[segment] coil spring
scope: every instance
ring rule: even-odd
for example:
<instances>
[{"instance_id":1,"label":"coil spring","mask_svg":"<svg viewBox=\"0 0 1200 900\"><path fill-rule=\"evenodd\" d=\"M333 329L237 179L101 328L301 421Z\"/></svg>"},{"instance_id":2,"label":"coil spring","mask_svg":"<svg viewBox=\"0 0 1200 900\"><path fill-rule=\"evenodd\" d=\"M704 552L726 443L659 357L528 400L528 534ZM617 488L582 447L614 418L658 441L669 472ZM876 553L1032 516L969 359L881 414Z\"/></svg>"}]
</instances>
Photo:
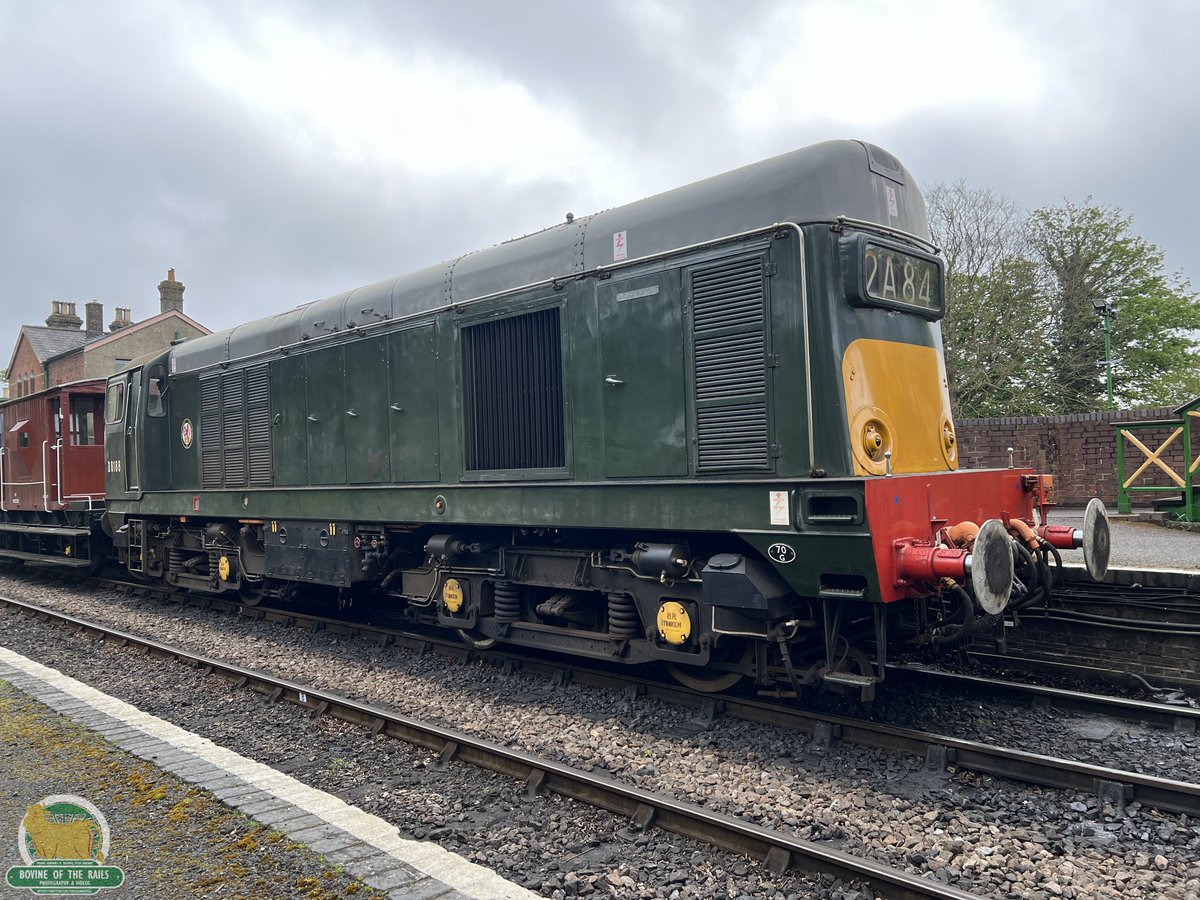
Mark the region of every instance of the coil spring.
<instances>
[{"instance_id":1,"label":"coil spring","mask_svg":"<svg viewBox=\"0 0 1200 900\"><path fill-rule=\"evenodd\" d=\"M641 625L637 607L632 597L626 594L609 594L607 607L608 621L608 631L613 637L622 638L631 638L637 635L640 629Z\"/></svg>"},{"instance_id":2,"label":"coil spring","mask_svg":"<svg viewBox=\"0 0 1200 900\"><path fill-rule=\"evenodd\" d=\"M493 596L495 617L498 622L515 622L521 618L521 602L519 588L512 583L498 582L494 584L494 592Z\"/></svg>"}]
</instances>

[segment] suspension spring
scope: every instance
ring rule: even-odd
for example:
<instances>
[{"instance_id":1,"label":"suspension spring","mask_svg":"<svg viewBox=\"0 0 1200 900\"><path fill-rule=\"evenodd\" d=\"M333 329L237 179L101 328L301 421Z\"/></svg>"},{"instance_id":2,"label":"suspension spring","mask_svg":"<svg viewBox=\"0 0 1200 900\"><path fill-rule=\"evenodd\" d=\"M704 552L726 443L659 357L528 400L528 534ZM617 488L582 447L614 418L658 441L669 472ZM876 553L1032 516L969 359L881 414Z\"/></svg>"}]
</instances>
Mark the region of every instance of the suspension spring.
<instances>
[{"instance_id":1,"label":"suspension spring","mask_svg":"<svg viewBox=\"0 0 1200 900\"><path fill-rule=\"evenodd\" d=\"M509 623L521 620L521 601L519 587L509 582L496 582L494 586L494 611L497 622Z\"/></svg>"},{"instance_id":2,"label":"suspension spring","mask_svg":"<svg viewBox=\"0 0 1200 900\"><path fill-rule=\"evenodd\" d=\"M608 631L613 637L627 639L635 637L641 629L641 623L637 607L633 598L627 594L613 593L608 595L607 611L608 617Z\"/></svg>"}]
</instances>

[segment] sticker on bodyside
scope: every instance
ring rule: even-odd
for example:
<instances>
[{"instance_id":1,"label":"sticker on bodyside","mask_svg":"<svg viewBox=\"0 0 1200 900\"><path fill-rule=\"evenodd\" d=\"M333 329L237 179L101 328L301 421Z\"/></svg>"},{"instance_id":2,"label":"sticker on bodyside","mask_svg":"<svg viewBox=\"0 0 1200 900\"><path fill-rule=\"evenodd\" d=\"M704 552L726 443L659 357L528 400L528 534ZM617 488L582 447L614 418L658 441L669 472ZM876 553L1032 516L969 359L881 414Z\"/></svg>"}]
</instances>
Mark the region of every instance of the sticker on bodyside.
<instances>
[{"instance_id":1,"label":"sticker on bodyside","mask_svg":"<svg viewBox=\"0 0 1200 900\"><path fill-rule=\"evenodd\" d=\"M622 230L613 234L613 257L614 261L619 261L627 259L628 253L626 238L626 231Z\"/></svg>"},{"instance_id":2,"label":"sticker on bodyside","mask_svg":"<svg viewBox=\"0 0 1200 900\"><path fill-rule=\"evenodd\" d=\"M790 525L788 494L787 490L771 490L769 496L770 525L785 526Z\"/></svg>"}]
</instances>

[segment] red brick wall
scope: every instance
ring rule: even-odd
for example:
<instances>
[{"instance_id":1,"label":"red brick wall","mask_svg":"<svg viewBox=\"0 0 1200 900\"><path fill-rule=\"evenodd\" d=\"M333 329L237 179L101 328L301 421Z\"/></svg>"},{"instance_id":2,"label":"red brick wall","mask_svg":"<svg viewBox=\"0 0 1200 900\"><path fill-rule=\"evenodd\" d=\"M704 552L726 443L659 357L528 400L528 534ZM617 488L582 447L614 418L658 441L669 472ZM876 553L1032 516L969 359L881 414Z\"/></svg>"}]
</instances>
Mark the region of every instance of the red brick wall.
<instances>
[{"instance_id":1,"label":"red brick wall","mask_svg":"<svg viewBox=\"0 0 1200 900\"><path fill-rule=\"evenodd\" d=\"M84 378L84 355L82 350L51 361L48 366L50 385L54 386L69 383Z\"/></svg>"},{"instance_id":2,"label":"red brick wall","mask_svg":"<svg viewBox=\"0 0 1200 900\"><path fill-rule=\"evenodd\" d=\"M45 386L43 370L31 346L22 333L8 375L11 397L23 396L41 389ZM30 375L34 376L31 382L25 377Z\"/></svg>"},{"instance_id":3,"label":"red brick wall","mask_svg":"<svg viewBox=\"0 0 1200 900\"><path fill-rule=\"evenodd\" d=\"M1054 475L1057 500L1063 506L1082 506L1093 496L1099 497L1114 511L1117 498L1117 433L1113 423L1169 419L1179 423L1179 418L1170 407L1047 417L1014 417L958 420L957 424L961 467L966 468L1005 467L1009 465L1008 447L1014 448L1013 458L1015 465ZM1131 433L1153 452L1171 434L1173 426L1166 425ZM1179 436L1161 458L1178 474L1184 470L1182 440ZM1151 466L1135 484L1140 485L1167 485L1171 483L1157 467ZM1146 457L1126 441L1125 448L1127 479ZM1148 506L1167 494L1132 494L1133 506ZM1193 456L1200 451L1199 429L1193 428Z\"/></svg>"}]
</instances>

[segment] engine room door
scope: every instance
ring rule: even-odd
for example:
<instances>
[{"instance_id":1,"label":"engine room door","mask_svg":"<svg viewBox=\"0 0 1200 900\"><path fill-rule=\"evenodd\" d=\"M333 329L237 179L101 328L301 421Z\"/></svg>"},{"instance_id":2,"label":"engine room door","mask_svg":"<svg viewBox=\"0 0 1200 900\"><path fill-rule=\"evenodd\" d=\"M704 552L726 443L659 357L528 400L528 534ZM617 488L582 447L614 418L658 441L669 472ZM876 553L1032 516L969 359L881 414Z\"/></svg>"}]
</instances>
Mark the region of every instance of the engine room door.
<instances>
[{"instance_id":1,"label":"engine room door","mask_svg":"<svg viewBox=\"0 0 1200 900\"><path fill-rule=\"evenodd\" d=\"M686 476L688 472L685 384L685 351L679 271L670 270L600 283L597 287L603 400L604 469L607 477L647 477Z\"/></svg>"},{"instance_id":2,"label":"engine room door","mask_svg":"<svg viewBox=\"0 0 1200 900\"><path fill-rule=\"evenodd\" d=\"M138 426L141 402L142 373L140 369L130 375L126 398L127 404L125 422L125 461L126 491L131 492L138 492L140 484L139 443Z\"/></svg>"}]
</instances>

